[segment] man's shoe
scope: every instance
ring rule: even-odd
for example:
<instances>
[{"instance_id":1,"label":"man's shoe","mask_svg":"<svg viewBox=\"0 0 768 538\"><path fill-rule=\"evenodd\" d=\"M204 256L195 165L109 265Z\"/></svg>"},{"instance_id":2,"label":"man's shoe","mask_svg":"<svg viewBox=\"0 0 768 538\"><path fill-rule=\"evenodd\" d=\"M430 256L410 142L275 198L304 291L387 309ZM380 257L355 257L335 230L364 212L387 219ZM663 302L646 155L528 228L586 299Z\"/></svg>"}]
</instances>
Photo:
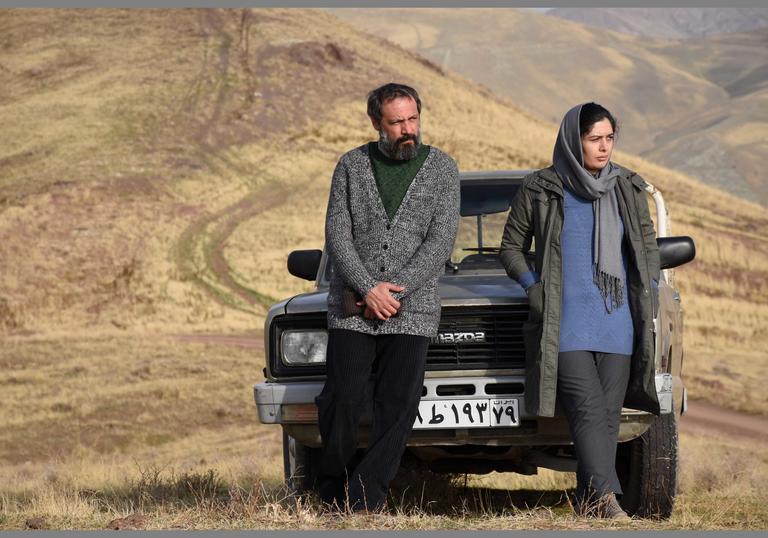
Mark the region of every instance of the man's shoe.
<instances>
[{"instance_id":1,"label":"man's shoe","mask_svg":"<svg viewBox=\"0 0 768 538\"><path fill-rule=\"evenodd\" d=\"M326 504L343 508L346 500L345 481L343 478L333 477L323 477L319 482L318 492L321 500Z\"/></svg>"}]
</instances>

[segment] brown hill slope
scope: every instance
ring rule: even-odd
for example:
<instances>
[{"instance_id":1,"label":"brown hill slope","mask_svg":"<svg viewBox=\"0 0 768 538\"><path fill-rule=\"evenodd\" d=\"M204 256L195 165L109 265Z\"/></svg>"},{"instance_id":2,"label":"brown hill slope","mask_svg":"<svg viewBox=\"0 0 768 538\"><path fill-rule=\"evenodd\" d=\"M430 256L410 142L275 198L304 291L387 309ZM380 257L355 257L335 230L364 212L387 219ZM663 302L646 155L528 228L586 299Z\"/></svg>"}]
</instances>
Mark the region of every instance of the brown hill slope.
<instances>
[{"instance_id":1,"label":"brown hill slope","mask_svg":"<svg viewBox=\"0 0 768 538\"><path fill-rule=\"evenodd\" d=\"M537 167L548 163L556 126L536 119L478 86L388 42L360 32L323 12L298 10L68 11L7 10L0 12L0 119L4 126L0 154L0 320L5 335L86 333L125 330L136 334L201 331L241 332L258 327L268 303L308 287L285 273L284 262L289 249L322 246L322 225L330 173L340 153L369 139L373 133L364 114L364 95L372 86L395 79L415 84L424 95L424 139L452 153L463 169ZM768 220L760 208L709 188L685 176L626 154L617 159L638 171L666 192L677 232L693 234L699 245L699 260L678 272L688 319L687 370L692 387L703 390L720 383L732 406L761 410L767 406L758 380L765 374L768 315Z\"/></svg>"},{"instance_id":2,"label":"brown hill slope","mask_svg":"<svg viewBox=\"0 0 768 538\"><path fill-rule=\"evenodd\" d=\"M229 270L221 255L228 227L277 202L265 199L317 186L305 203L324 208L329 170L340 152L368 137L363 100L372 85L399 77L418 84L432 100L451 104L425 116L425 124L441 125L432 139L446 148L482 137L484 118L498 131L503 120L531 124L530 133L506 144L488 137L473 148L482 152L504 154L511 165L536 166L544 162L526 148L546 131L543 125L504 105L489 94L396 47L374 42L320 12L267 10L243 11L45 11L5 10L1 16L3 92L2 197L3 323L7 329L47 330L70 324L133 326L154 323L216 322L234 316L238 323L252 324L237 309L259 314L281 291L279 287L259 285L266 297L250 288L264 278L222 286L213 269ZM285 245L295 238L280 225L256 233L247 256L259 261L285 257ZM472 99L482 99L481 121L468 123ZM301 212L289 205L279 210L289 219L300 218ZM265 251L265 240L279 241L279 252Z\"/></svg>"}]
</instances>

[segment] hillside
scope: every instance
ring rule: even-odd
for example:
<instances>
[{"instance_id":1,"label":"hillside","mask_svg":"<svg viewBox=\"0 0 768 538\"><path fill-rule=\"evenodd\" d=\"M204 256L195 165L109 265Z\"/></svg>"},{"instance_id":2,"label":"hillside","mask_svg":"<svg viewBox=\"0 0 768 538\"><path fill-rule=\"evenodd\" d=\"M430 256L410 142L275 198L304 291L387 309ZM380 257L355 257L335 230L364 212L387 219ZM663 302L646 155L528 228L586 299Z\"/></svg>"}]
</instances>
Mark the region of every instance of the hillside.
<instances>
[{"instance_id":1,"label":"hillside","mask_svg":"<svg viewBox=\"0 0 768 538\"><path fill-rule=\"evenodd\" d=\"M484 89L388 42L360 32L321 11L283 10L225 11L63 11L7 10L0 12L1 119L4 126L0 153L0 325L6 337L31 338L118 333L142 335L197 332L257 332L269 303L309 287L287 275L284 266L288 250L322 246L322 225L331 170L340 153L369 139L373 133L364 114L364 95L371 87L395 78L416 85L424 96L424 139L454 154L462 169L539 167L549 162L556 126L537 119ZM712 385L730 398L711 398L738 408L761 411L768 407L759 380L765 375L768 316L768 245L765 210L639 158L620 153L616 160L637 170L667 193L675 231L697 238L698 260L677 272L688 319L686 369L693 396L708 396Z\"/></svg>"},{"instance_id":2,"label":"hillside","mask_svg":"<svg viewBox=\"0 0 768 538\"><path fill-rule=\"evenodd\" d=\"M641 39L616 32L610 32L543 14L513 9L392 9L378 10L373 17L370 10L334 9L333 13L365 30L388 39L488 87L539 117L555 122L575 103L593 99L611 108L623 122L622 144L627 150L638 153L652 147L655 131L673 121L680 109L695 111L724 98L726 93L714 83L692 76L675 65L647 51ZM408 20L405 24L394 24L399 20Z\"/></svg>"},{"instance_id":3,"label":"hillside","mask_svg":"<svg viewBox=\"0 0 768 538\"><path fill-rule=\"evenodd\" d=\"M615 31L643 36L668 39L682 39L715 35L725 33L743 32L768 27L768 8L727 8L723 7L711 8L690 7L660 8L656 7L648 8L571 8L561 7L547 11L548 15L555 16L588 25L605 28Z\"/></svg>"},{"instance_id":4,"label":"hillside","mask_svg":"<svg viewBox=\"0 0 768 538\"><path fill-rule=\"evenodd\" d=\"M318 244L330 172L340 153L368 139L369 123L363 112L366 93L373 85L398 78L418 85L426 96L425 127L432 141L454 153L465 143L482 155L495 155L516 166L543 165L543 156L527 151L548 129L479 88L412 55L347 28L322 12L286 11L103 11L2 11L2 90L0 114L3 121L0 232L3 264L2 323L10 331L46 331L69 327L112 326L136 329L251 327L271 302L297 286L283 271L287 245ZM224 251L241 245L226 239L242 223L259 227L242 246L244 255L231 262ZM492 140L481 135L486 126L501 132L505 121L530 125L527 135ZM476 121L467 121L476 99L483 103ZM258 264L243 276L242 264ZM448 104L429 108L430 102Z\"/></svg>"},{"instance_id":5,"label":"hillside","mask_svg":"<svg viewBox=\"0 0 768 538\"><path fill-rule=\"evenodd\" d=\"M621 127L620 146L627 151L641 155L750 200L768 204L768 183L757 164L768 157L762 134L768 129L760 88L765 84L768 58L764 29L744 34L683 41L659 40L633 36L530 11L509 9L478 9L444 10L436 9L380 10L372 17L370 10L335 9L331 12L367 31L387 36L390 40L490 88L536 116L556 123L573 103L596 100L617 114ZM748 119L746 130L737 128Z\"/></svg>"},{"instance_id":6,"label":"hillside","mask_svg":"<svg viewBox=\"0 0 768 538\"><path fill-rule=\"evenodd\" d=\"M768 186L763 167L764 158L768 153L768 65L768 29L763 29L750 32L715 36L707 39L692 39L682 42L657 42L649 44L650 48L685 70L725 89L729 97L726 101L715 103L704 112L682 118L678 124L670 127L656 137L653 149L643 154L646 158L670 167L683 169L695 177L704 178L711 184L746 198L768 203Z\"/></svg>"}]
</instances>

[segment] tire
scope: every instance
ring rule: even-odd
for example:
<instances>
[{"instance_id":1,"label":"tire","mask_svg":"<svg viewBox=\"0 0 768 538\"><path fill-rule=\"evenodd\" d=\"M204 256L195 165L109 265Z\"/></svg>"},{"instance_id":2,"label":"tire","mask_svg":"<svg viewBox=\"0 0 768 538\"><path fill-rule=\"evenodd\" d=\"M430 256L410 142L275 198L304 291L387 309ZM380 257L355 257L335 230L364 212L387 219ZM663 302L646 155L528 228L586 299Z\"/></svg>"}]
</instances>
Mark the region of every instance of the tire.
<instances>
[{"instance_id":1,"label":"tire","mask_svg":"<svg viewBox=\"0 0 768 538\"><path fill-rule=\"evenodd\" d=\"M291 494L299 495L310 492L315 491L317 487L317 475L319 455L319 449L308 447L300 443L283 430L283 447L284 475L286 487Z\"/></svg>"},{"instance_id":2,"label":"tire","mask_svg":"<svg viewBox=\"0 0 768 538\"><path fill-rule=\"evenodd\" d=\"M656 417L647 431L638 438L619 444L617 451L617 472L623 491L621 505L629 514L643 518L668 519L672 512L678 487L678 467L679 463L677 418L673 412Z\"/></svg>"}]
</instances>

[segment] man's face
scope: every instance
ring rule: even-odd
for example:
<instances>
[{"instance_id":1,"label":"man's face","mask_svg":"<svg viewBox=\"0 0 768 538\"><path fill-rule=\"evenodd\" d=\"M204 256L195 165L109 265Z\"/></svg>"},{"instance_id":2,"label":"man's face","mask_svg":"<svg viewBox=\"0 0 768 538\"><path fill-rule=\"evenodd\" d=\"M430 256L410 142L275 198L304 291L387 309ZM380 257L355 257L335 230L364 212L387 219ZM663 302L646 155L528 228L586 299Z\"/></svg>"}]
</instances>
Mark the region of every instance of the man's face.
<instances>
[{"instance_id":1,"label":"man's face","mask_svg":"<svg viewBox=\"0 0 768 538\"><path fill-rule=\"evenodd\" d=\"M402 160L414 157L420 142L420 119L416 103L411 97L399 97L384 103L381 108L382 118L380 122L372 118L373 127L378 131L390 157Z\"/></svg>"}]
</instances>

